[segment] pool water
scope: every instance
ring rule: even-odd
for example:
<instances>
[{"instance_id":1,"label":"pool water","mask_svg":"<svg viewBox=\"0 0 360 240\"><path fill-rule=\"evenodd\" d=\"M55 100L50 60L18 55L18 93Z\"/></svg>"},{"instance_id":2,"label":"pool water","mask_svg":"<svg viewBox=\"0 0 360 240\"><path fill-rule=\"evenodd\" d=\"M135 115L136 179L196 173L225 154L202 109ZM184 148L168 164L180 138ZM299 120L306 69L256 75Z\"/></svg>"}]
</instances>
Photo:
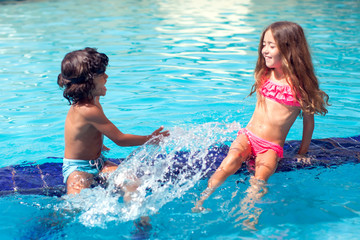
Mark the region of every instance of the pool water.
<instances>
[{"instance_id":1,"label":"pool water","mask_svg":"<svg viewBox=\"0 0 360 240\"><path fill-rule=\"evenodd\" d=\"M151 0L147 1L120 1L108 0L91 2L80 0L38 1L0 1L0 74L3 86L0 91L0 135L2 159L0 167L27 162L46 162L48 157L63 157L63 127L68 105L56 83L61 61L67 52L89 46L109 55L107 94L101 101L106 114L123 132L146 135L161 125L175 133L166 144L159 149L120 148L105 138L105 145L112 148L107 157L122 158L135 151L135 156L127 163L130 170L139 167L154 153L176 149L199 149L204 153L209 145L233 139L238 128L247 124L254 108L255 97L246 98L253 83L253 71L257 57L258 41L263 28L272 22L280 20L294 21L303 26L312 51L314 66L322 88L330 97L329 113L324 117L317 116L313 138L344 137L359 135L360 125L360 63L359 59L360 39L360 1L283 1L271 0L266 2L253 0L219 2L208 0L184 1ZM146 188L132 206L125 205L118 196L100 188L87 190L74 199L29 195L13 195L0 198L0 239L130 239L135 238L172 239L357 239L360 233L360 200L359 164L346 164L333 168L314 168L274 174L269 181L269 191L255 207L262 211L255 230L243 229L230 210L237 208L244 197L250 176L248 172L232 176L212 196L205 205L212 210L201 214L192 213L191 209L208 181L198 174L190 178L184 175L168 183L156 185L161 180L156 173L164 164L172 164L166 160L146 170L154 174L147 176L153 192ZM152 230L139 231L133 224L140 215L151 215ZM288 140L301 140L302 121L298 119L288 135Z\"/></svg>"}]
</instances>

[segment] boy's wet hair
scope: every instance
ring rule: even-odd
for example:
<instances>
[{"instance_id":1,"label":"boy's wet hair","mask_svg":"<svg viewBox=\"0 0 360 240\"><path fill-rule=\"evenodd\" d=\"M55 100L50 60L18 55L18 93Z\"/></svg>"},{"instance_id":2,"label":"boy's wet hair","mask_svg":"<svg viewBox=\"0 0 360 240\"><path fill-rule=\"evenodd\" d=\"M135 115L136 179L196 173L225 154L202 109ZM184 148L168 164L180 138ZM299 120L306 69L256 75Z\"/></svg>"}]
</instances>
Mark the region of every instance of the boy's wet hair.
<instances>
[{"instance_id":1,"label":"boy's wet hair","mask_svg":"<svg viewBox=\"0 0 360 240\"><path fill-rule=\"evenodd\" d=\"M88 47L82 50L77 50L66 54L62 62L61 67L61 72L58 76L57 82L60 87L64 88L63 95L69 102L70 105L75 104L82 101L88 101L94 99L91 93L95 86L93 81L95 76L104 73L108 64L109 59L104 53L100 53L94 48L88 48Z\"/></svg>"}]
</instances>

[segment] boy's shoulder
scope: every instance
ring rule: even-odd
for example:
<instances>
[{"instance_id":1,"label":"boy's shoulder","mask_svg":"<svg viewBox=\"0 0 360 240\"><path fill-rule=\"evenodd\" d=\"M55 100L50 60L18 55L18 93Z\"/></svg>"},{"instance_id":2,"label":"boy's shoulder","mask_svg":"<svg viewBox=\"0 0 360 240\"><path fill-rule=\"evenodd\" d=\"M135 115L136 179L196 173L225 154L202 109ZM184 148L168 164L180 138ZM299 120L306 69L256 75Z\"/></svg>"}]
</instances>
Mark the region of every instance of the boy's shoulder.
<instances>
[{"instance_id":1,"label":"boy's shoulder","mask_svg":"<svg viewBox=\"0 0 360 240\"><path fill-rule=\"evenodd\" d=\"M71 106L71 107L73 114L77 114L82 116L83 118L87 118L91 119L96 118L103 114L103 109L96 104L88 103L85 104L78 104Z\"/></svg>"}]
</instances>

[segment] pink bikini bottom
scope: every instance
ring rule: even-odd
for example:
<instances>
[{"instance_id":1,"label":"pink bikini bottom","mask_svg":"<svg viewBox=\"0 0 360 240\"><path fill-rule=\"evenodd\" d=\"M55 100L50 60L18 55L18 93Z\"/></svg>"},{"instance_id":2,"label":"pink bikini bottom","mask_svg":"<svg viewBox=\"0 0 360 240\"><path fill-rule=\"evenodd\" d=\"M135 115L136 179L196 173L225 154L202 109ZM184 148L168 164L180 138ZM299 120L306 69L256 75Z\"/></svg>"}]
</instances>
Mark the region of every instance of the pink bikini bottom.
<instances>
[{"instance_id":1,"label":"pink bikini bottom","mask_svg":"<svg viewBox=\"0 0 360 240\"><path fill-rule=\"evenodd\" d=\"M276 152L279 158L282 158L283 156L283 148L279 145L266 140L262 139L258 137L248 130L244 128L239 130L238 135L241 134L245 134L250 142L252 154L255 156L258 154L264 153L269 150L272 150Z\"/></svg>"}]
</instances>

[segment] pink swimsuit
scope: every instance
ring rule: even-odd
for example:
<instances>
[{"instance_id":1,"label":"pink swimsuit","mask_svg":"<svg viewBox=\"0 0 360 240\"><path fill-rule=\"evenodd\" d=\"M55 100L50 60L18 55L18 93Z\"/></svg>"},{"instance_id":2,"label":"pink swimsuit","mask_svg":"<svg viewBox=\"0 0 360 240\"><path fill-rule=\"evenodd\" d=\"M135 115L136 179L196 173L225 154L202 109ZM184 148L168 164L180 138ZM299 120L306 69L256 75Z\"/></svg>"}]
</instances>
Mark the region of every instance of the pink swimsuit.
<instances>
[{"instance_id":1,"label":"pink swimsuit","mask_svg":"<svg viewBox=\"0 0 360 240\"><path fill-rule=\"evenodd\" d=\"M244 128L239 130L238 135L242 134L246 135L250 143L251 147L251 151L252 155L256 156L259 154L264 153L269 150L274 150L277 154L279 158L283 158L283 148L279 145L263 139L258 137L247 129L245 128Z\"/></svg>"},{"instance_id":2,"label":"pink swimsuit","mask_svg":"<svg viewBox=\"0 0 360 240\"><path fill-rule=\"evenodd\" d=\"M263 85L260 91L261 94L265 97L285 105L300 107L300 103L297 101L291 88L289 85L282 85L275 82L269 79L263 84ZM283 158L283 148L279 145L266 140L262 139L258 137L247 129L243 127L237 134L245 134L250 142L252 154L255 156L259 154L263 153L269 150L272 150L276 152L279 158Z\"/></svg>"},{"instance_id":3,"label":"pink swimsuit","mask_svg":"<svg viewBox=\"0 0 360 240\"><path fill-rule=\"evenodd\" d=\"M294 96L295 95L293 91L289 85L282 85L275 82L269 79L263 84L261 91L260 89L261 94L265 97L286 105L300 107L300 103L298 102Z\"/></svg>"}]
</instances>

